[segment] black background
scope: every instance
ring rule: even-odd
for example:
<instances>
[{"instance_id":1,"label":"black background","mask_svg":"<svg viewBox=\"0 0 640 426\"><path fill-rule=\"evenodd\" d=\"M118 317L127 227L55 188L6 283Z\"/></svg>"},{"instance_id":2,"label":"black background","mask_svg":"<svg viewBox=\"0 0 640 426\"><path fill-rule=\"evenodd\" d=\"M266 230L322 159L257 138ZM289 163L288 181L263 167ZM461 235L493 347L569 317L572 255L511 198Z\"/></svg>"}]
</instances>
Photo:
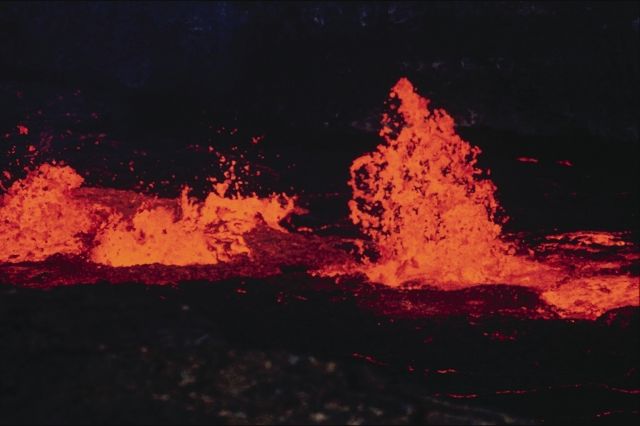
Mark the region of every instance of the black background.
<instances>
[{"instance_id":1,"label":"black background","mask_svg":"<svg viewBox=\"0 0 640 426\"><path fill-rule=\"evenodd\" d=\"M480 165L490 169L513 230L630 229L638 219L639 7L638 2L562 3L539 2L339 3L1 2L0 7L0 185L25 174L24 164L63 159L85 176L87 183L175 196L185 182L203 191L202 178L217 171L207 145L236 158L243 152L262 173L265 187L297 192L311 213L295 220L308 226L337 225L325 232L347 231L348 169L351 160L379 144L377 126L387 92L400 76L408 76L422 93L455 116L461 136L483 149ZM595 321L552 319L534 290L513 286L478 286L458 291L396 289L313 277L296 267L280 265L281 274L268 278L184 283L174 286L119 285L65 286L48 291L0 286L0 422L81 423L91 422L186 423L235 422L218 409L243 414L236 423L282 423L281 414L292 424L309 422L318 406L328 413L328 423L345 424L358 407L382 406L385 417L365 416L364 423L522 422L490 411L505 411L544 423L637 424L638 307L611 310ZM54 256L40 264L2 266L0 284L23 278L50 285L56 277L127 271ZM264 256L275 266L292 249L274 243ZM330 413L323 403L337 400L347 405L347 412ZM295 254L322 260L321 246ZM164 270L153 265L140 276L151 280ZM476 394L477 398L458 400L446 396L448 392ZM197 394L210 395L215 405L193 402ZM334 377L314 357L334 363ZM151 189L138 181L170 182ZM184 372L196 375L196 382L184 385ZM537 157L538 164L518 162L517 157ZM239 277L239 265L220 266ZM443 411L432 397L445 398L447 410ZM255 147L249 140L258 134L265 139ZM29 133L20 135L17 125L27 126ZM171 400L156 399L167 392Z\"/></svg>"},{"instance_id":2,"label":"black background","mask_svg":"<svg viewBox=\"0 0 640 426\"><path fill-rule=\"evenodd\" d=\"M490 168L513 228L630 228L637 222L639 43L640 10L636 2L567 3L525 2L316 3L157 2L17 3L0 4L0 127L3 132L15 131L16 123L23 122L36 129L45 125L27 113L44 108L48 127L77 133L106 132L113 143L98 155L69 156L67 160L82 172L99 169L120 175L111 185L130 188L136 180L121 165L134 149L144 149L156 153L137 173L153 180L175 174L183 184L205 161L180 154L188 145L198 143L231 144L264 134L265 161L278 179L271 187L311 194L338 194L332 200L308 201L317 222L334 221L345 217L348 189L345 184L351 160L376 146L378 121L387 92L400 76L409 76L421 93L452 113L464 138L484 149L480 165ZM80 115L98 110L100 119L90 124L65 123L63 112L73 109ZM212 138L212 128L238 128L237 138ZM515 161L521 155L540 159L536 166ZM76 91L82 92L82 100L69 100ZM559 166L560 160L570 160L574 167Z\"/></svg>"}]
</instances>

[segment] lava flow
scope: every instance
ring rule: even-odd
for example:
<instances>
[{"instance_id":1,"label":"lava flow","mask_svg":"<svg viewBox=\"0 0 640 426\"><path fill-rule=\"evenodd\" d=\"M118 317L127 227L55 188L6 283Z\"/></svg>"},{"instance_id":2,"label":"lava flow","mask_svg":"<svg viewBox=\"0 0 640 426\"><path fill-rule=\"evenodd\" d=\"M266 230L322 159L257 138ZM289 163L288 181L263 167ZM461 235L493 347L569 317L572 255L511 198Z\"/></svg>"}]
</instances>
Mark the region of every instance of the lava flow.
<instances>
[{"instance_id":1,"label":"lava flow","mask_svg":"<svg viewBox=\"0 0 640 426\"><path fill-rule=\"evenodd\" d=\"M380 135L385 142L378 145L375 151L359 157L352 163L350 185L354 196L349 204L352 220L369 237L372 247L359 241L361 262L347 265L330 265L319 273L334 276L362 272L372 281L394 286L408 284L412 287L428 285L445 290L450 290L482 284L515 284L534 288L541 292L543 299L560 310L563 316L595 317L608 309L628 305L638 305L640 284L637 276L630 273L629 265L638 263L638 253L633 243L619 235L603 232L583 232L580 242L564 236L551 236L538 246L526 246L503 234L501 225L507 217L499 217L500 207L495 195L496 187L484 172L475 165L481 151L456 135L454 119L442 109L429 109L429 100L420 96L408 79L402 77L391 90L388 102L389 113L383 114ZM611 261L604 263L592 257L573 256L562 250L562 240L574 249L583 250L587 247L601 253L616 246L620 251L609 255ZM547 256L551 246L556 256ZM535 261L532 254L542 258Z\"/></svg>"},{"instance_id":2,"label":"lava flow","mask_svg":"<svg viewBox=\"0 0 640 426\"><path fill-rule=\"evenodd\" d=\"M81 187L84 179L70 166L43 164L23 179L14 182L3 197L0 206L0 234L4 236L0 242L0 262L42 261L53 255L66 255L81 256L92 262L116 267L151 264L178 265L213 264L230 260L234 256L251 254L243 235L260 225L280 230L279 222L296 209L293 198L277 193L263 199L253 195L231 194L231 186L238 183L229 172L227 181L213 185L213 189L201 203L188 196L188 188L184 188L179 199L158 199L126 191Z\"/></svg>"},{"instance_id":3,"label":"lava flow","mask_svg":"<svg viewBox=\"0 0 640 426\"><path fill-rule=\"evenodd\" d=\"M300 213L295 197L275 194L262 198L253 193L243 193L232 162L223 182L212 182L212 189L202 201L189 196L189 187L176 199L160 198L129 191L83 186L83 178L72 167L49 162L32 169L25 178L14 181L0 200L0 279L28 284L44 280L47 284L129 280L157 283L194 279L214 280L234 276L261 276L280 273L282 265L302 267L323 276L345 276L359 274L368 281L394 287L446 291L488 284L522 285L534 290L563 317L595 318L611 308L638 304L637 248L626 233L584 232L544 236L527 240L503 234L502 225L506 219L496 198L496 186L476 164L480 150L457 136L453 118L441 109L430 109L428 100L417 94L412 84L404 77L392 88L380 135L384 139L375 151L359 157L352 163L350 184L353 194L349 206L353 223L359 226L366 238L351 240L290 232L282 228L281 221L294 213ZM53 255L82 262L80 267L60 268L59 277L44 265ZM346 242L359 248L357 259L342 248ZM201 268L215 264L225 271ZM154 267L153 271L136 269L143 265ZM239 265L238 258L251 262Z\"/></svg>"},{"instance_id":4,"label":"lava flow","mask_svg":"<svg viewBox=\"0 0 640 426\"><path fill-rule=\"evenodd\" d=\"M418 96L409 80L403 78L392 89L389 101L391 113L383 115L381 135L386 143L378 146L375 152L366 154L354 161L351 167L351 184L353 198L349 205L352 219L375 243L379 257L375 262L367 262L365 270L370 279L394 285L414 279L427 279L431 284L462 285L493 282L504 282L505 275L523 267L520 258L514 257L515 248L501 240L501 227L496 218L499 206L494 194L496 188L490 180L480 178L482 171L475 166L480 149L465 142L455 132L453 119L442 109L429 110L429 100Z\"/></svg>"}]
</instances>

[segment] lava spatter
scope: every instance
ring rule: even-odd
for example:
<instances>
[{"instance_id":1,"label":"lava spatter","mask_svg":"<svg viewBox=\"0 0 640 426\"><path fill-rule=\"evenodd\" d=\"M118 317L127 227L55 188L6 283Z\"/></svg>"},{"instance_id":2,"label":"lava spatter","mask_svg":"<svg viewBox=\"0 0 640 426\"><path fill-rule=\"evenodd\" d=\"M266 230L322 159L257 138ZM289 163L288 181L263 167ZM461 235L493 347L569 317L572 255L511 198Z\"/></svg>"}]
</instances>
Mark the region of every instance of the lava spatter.
<instances>
[{"instance_id":1,"label":"lava spatter","mask_svg":"<svg viewBox=\"0 0 640 426\"><path fill-rule=\"evenodd\" d=\"M7 276L8 282L39 285L73 284L106 279L110 282L137 281L156 284L196 278L214 281L227 277L280 273L282 265L302 267L322 275L366 275L366 281L421 289L430 285L440 292L491 283L528 286L561 317L594 319L609 309L639 304L637 267L640 256L636 246L626 234L584 231L546 236L541 241L530 232L518 239L502 232L503 217L490 176L476 165L480 150L457 136L454 121L444 110L431 108L428 100L417 94L408 79L402 79L391 89L387 113L382 117L381 143L375 150L356 159L350 168L352 196L349 206L351 220L360 227L365 238L350 239L312 235L312 228L304 236L285 232L279 224L292 213L300 213L295 197L277 193L261 197L247 190L252 184L248 167L218 154L223 178L207 180L212 184L210 192L201 198L191 197L189 188L184 187L178 198L157 198L138 192L83 186L84 180L73 168L54 163L35 166L36 156L20 157L15 165L30 171L26 177L7 185L16 175L4 170L0 203L0 280ZM345 247L356 247L355 258Z\"/></svg>"},{"instance_id":2,"label":"lava spatter","mask_svg":"<svg viewBox=\"0 0 640 426\"><path fill-rule=\"evenodd\" d=\"M14 182L0 201L0 262L41 261L54 254L80 255L84 248L82 234L87 233L95 226L91 209L87 209L84 202L73 198L72 193L82 185L84 179L70 167L44 164L23 179Z\"/></svg>"},{"instance_id":3,"label":"lava spatter","mask_svg":"<svg viewBox=\"0 0 640 426\"><path fill-rule=\"evenodd\" d=\"M514 284L532 288L563 317L596 318L608 309L639 304L639 278L630 271L639 259L637 247L620 236L605 232L584 232L551 236L540 244L527 244L502 233L503 215L496 197L496 187L485 172L476 165L481 151L456 135L454 119L441 109L429 109L430 101L418 95L410 81L403 77L392 89L387 103L389 112L382 116L380 136L384 139L375 150L356 159L351 166L349 184L353 194L349 204L351 219L367 238L355 242L362 260L353 263L330 265L318 271L320 275L338 276L362 273L370 281L392 286L408 285L419 288L429 284L445 291L484 284ZM596 256L606 250L624 250L619 253L609 253L606 263ZM581 257L575 253L588 253Z\"/></svg>"},{"instance_id":4,"label":"lava spatter","mask_svg":"<svg viewBox=\"0 0 640 426\"><path fill-rule=\"evenodd\" d=\"M356 159L351 166L351 178L349 184L354 194L349 204L352 219L375 244L378 257L376 260L365 259L363 270L371 280L393 285L416 279L425 280L431 284L459 285L500 282L510 273L521 267L519 258L512 256L515 248L501 239L501 225L498 219L499 205L495 196L495 186L476 165L480 149L469 144L456 134L453 119L442 109L429 109L429 100L418 95L409 80L402 78L391 90L388 104L390 112L383 115L380 135L384 141L375 150Z\"/></svg>"},{"instance_id":5,"label":"lava spatter","mask_svg":"<svg viewBox=\"0 0 640 426\"><path fill-rule=\"evenodd\" d=\"M130 220L125 220L120 216L112 216L97 235L96 245L91 254L91 259L96 262L113 266L130 266L156 263L168 265L212 264L224 261L230 261L232 257L244 254L249 256L250 252L243 235L262 223L278 230L282 230L278 223L295 209L293 198L275 195L264 199L254 197L244 197L226 198L217 191L209 193L204 202L198 202L188 197L188 190L184 188L174 210L163 206L152 207L147 205L141 207Z\"/></svg>"},{"instance_id":6,"label":"lava spatter","mask_svg":"<svg viewBox=\"0 0 640 426\"><path fill-rule=\"evenodd\" d=\"M219 182L202 202L188 196L188 188L184 189L179 199L164 199L145 196L127 191L82 187L83 179L72 167L44 164L28 174L26 178L14 182L1 200L0 207L0 262L40 261L57 254L79 256L94 262L111 266L128 266L158 263L168 265L212 264L229 260L234 256L251 254L243 235L261 224L282 231L278 223L295 210L295 198L276 193L263 199L254 194L240 195L236 190L233 196L227 188L238 188L238 182Z\"/></svg>"}]
</instances>

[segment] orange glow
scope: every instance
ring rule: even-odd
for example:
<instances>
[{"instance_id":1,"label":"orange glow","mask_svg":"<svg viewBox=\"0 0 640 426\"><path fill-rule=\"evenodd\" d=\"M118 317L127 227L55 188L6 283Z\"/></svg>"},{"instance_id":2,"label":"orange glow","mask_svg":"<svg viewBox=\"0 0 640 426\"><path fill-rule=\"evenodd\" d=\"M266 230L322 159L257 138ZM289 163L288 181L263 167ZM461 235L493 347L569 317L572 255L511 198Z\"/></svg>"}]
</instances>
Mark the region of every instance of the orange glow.
<instances>
[{"instance_id":1,"label":"orange glow","mask_svg":"<svg viewBox=\"0 0 640 426\"><path fill-rule=\"evenodd\" d=\"M519 157L518 156L517 161L524 163L528 163L537 164L539 163L539 160L537 158L529 157Z\"/></svg>"},{"instance_id":2,"label":"orange glow","mask_svg":"<svg viewBox=\"0 0 640 426\"><path fill-rule=\"evenodd\" d=\"M276 271L287 256L322 275L339 276L359 274L369 281L395 287L418 288L428 285L447 291L483 284L506 284L530 287L561 317L594 319L609 309L640 304L637 270L640 255L629 233L584 231L542 236L529 235L526 243L502 232L503 219L493 183L476 164L481 151L456 135L454 120L444 110L430 108L430 101L418 95L405 77L391 89L387 113L382 116L381 142L375 150L354 160L350 169L350 219L360 228L365 238L348 239L310 235L314 229L302 226L297 230L305 236L286 232L280 225L290 214L303 212L295 204L297 198L278 193L263 197L244 191L251 168L218 154L219 163L226 170L221 181L210 178L211 190L202 201L190 196L187 186L176 199L153 197L135 192L83 186L84 179L71 167L53 163L33 167L36 155L26 155L19 167L33 170L4 189L16 173L2 172L0 204L0 265L43 261L56 254L79 260L89 271L116 271L130 281L147 270L136 265L161 265L140 279L144 282L165 283L190 274L173 274L180 266L199 277L213 280L240 274L233 261L250 259L253 263L244 266L243 275ZM189 265L219 265L225 271L208 276L210 270ZM63 283L85 282L87 275L77 279L72 273ZM539 160L522 156L516 160L534 164ZM263 135L252 138L252 144L262 143ZM27 145L27 152L37 152L35 146ZM346 247L355 247L355 255L347 252ZM131 160L130 171L138 170ZM273 259L271 270L264 265Z\"/></svg>"},{"instance_id":3,"label":"orange glow","mask_svg":"<svg viewBox=\"0 0 640 426\"><path fill-rule=\"evenodd\" d=\"M442 109L429 110L429 100L418 96L409 80L402 78L391 90L389 101L391 113L383 115L380 134L384 140L373 153L368 153L352 162L350 183L354 195L349 204L352 220L374 241L379 257L376 261L366 260L363 270L371 280L396 285L412 280L425 280L431 284L464 285L480 283L502 282L508 269L519 268L519 259L510 255L515 249L500 239L501 227L496 217L499 207L494 194L496 188L476 165L480 150L461 139L455 132L453 119Z\"/></svg>"},{"instance_id":4,"label":"orange glow","mask_svg":"<svg viewBox=\"0 0 640 426\"><path fill-rule=\"evenodd\" d=\"M174 207L145 204L139 208L130 220L125 220L118 214L111 216L103 225L96 238L97 246L92 250L91 258L94 262L115 266L127 266L157 263L168 265L212 264L230 260L234 256L251 253L242 235L263 223L275 229L281 229L278 223L294 209L294 199L281 196L274 196L264 199L253 197L226 198L218 192L210 192L202 204L188 198L188 189L184 189Z\"/></svg>"},{"instance_id":5,"label":"orange glow","mask_svg":"<svg viewBox=\"0 0 640 426\"><path fill-rule=\"evenodd\" d=\"M13 183L0 202L0 236L0 262L41 261L54 254L82 256L94 262L112 266L127 266L157 263L168 265L211 264L229 260L234 256L251 254L242 235L260 225L280 230L279 222L295 210L294 198L275 194L265 198L226 194L230 187L238 187L239 183L231 179L216 185L203 202L190 198L186 187L177 200L152 198L129 192L101 189L81 188L84 179L70 167L44 164L24 178Z\"/></svg>"},{"instance_id":6,"label":"orange glow","mask_svg":"<svg viewBox=\"0 0 640 426\"><path fill-rule=\"evenodd\" d=\"M350 184L353 194L349 206L353 223L359 225L371 242L354 241L362 259L359 263L330 265L317 272L322 275L336 276L361 272L370 280L392 286L407 285L411 287L433 285L446 290L482 284L514 284L535 288L543 300L555 307L558 314L564 317L595 318L609 309L639 304L640 283L637 276L630 274L628 266L637 263L640 257L634 245L620 235L604 232L582 232L548 236L542 243L528 247L503 234L498 214L500 210L495 195L496 187L476 165L480 149L469 144L456 134L453 119L442 109L429 109L430 101L418 95L409 81L403 77L391 90L388 103L389 113L383 114L380 135L384 140L374 151L358 158L352 163ZM607 250L617 250L609 254L610 261L603 261L593 256ZM537 159L522 157L518 161L536 163Z\"/></svg>"},{"instance_id":7,"label":"orange glow","mask_svg":"<svg viewBox=\"0 0 640 426\"><path fill-rule=\"evenodd\" d=\"M94 225L91 212L83 203L73 198L70 194L82 185L83 179L71 168L44 164L25 178L12 184L0 202L0 236L0 262L40 261L54 254L80 254L83 249L82 234L89 232Z\"/></svg>"}]
</instances>

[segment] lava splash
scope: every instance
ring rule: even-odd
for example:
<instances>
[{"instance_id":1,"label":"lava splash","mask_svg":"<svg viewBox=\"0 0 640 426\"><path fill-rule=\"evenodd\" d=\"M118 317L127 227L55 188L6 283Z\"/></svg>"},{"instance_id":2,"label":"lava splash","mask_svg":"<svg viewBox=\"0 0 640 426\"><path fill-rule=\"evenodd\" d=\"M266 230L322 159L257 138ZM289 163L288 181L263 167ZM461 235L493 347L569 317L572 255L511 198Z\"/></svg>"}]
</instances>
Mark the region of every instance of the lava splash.
<instances>
[{"instance_id":1,"label":"lava splash","mask_svg":"<svg viewBox=\"0 0 640 426\"><path fill-rule=\"evenodd\" d=\"M395 285L414 279L427 278L431 283L457 285L503 281L506 272L521 267L513 256L515 248L501 240L501 224L496 218L499 206L495 196L495 186L476 165L479 149L462 140L454 131L454 120L442 109L429 110L429 101L417 94L408 79L402 78L391 90L389 102L390 113L383 115L380 135L385 140L374 152L365 154L354 161L350 169L353 198L349 204L352 221L360 226L376 245L378 258L375 262L366 261L365 273L373 280Z\"/></svg>"},{"instance_id":2,"label":"lava splash","mask_svg":"<svg viewBox=\"0 0 640 426\"><path fill-rule=\"evenodd\" d=\"M381 145L353 161L349 183L354 196L349 203L351 221L363 231L360 238L315 235L309 227L300 233L282 225L292 214L301 213L297 197L273 193L264 197L245 191L234 162L219 164L229 168L222 183L211 179L211 191L201 200L191 196L189 187L184 187L178 198L159 198L132 191L84 186L84 178L70 166L52 162L34 167L25 178L14 181L0 198L0 282L39 286L90 283L105 280L113 283L134 281L158 285L188 280L216 281L234 277L263 277L294 269L341 279L356 276L357 282L382 283L400 294L410 288L414 299L419 299L419 291L445 292L487 285L525 286L562 317L596 318L611 309L638 304L638 250L628 233L590 232L550 235L508 235L501 230L506 217L501 210L490 174L476 166L480 150L456 135L454 119L442 109L431 109L429 100L420 96L405 77L392 88L388 102L388 113L382 116Z\"/></svg>"},{"instance_id":3,"label":"lava splash","mask_svg":"<svg viewBox=\"0 0 640 426\"><path fill-rule=\"evenodd\" d=\"M53 255L80 256L91 262L112 266L127 266L153 264L174 265L214 264L230 260L235 256L251 254L243 235L261 224L280 231L279 222L296 210L295 198L280 194L273 194L266 198L260 198L254 194L247 196L227 194L231 182L218 183L202 202L188 196L189 188L184 188L179 199L153 198L132 192L82 187L83 178L69 166L42 164L24 178L13 183L0 202L0 236L0 262L42 261Z\"/></svg>"},{"instance_id":4,"label":"lava splash","mask_svg":"<svg viewBox=\"0 0 640 426\"><path fill-rule=\"evenodd\" d=\"M502 224L507 220L496 198L496 187L485 172L476 166L480 149L463 140L456 132L453 118L442 109L429 109L430 101L418 94L409 80L402 77L391 90L387 104L389 112L382 115L380 136L384 139L374 152L364 154L351 164L349 182L353 195L349 205L352 220L369 239L358 241L360 261L346 265L331 265L319 271L320 275L340 276L361 272L371 281L393 286L416 287L433 286L444 291L486 284L513 284L534 288L541 293L544 300L559 309L562 315L594 318L609 309L627 305L638 305L639 280L631 271L638 261L638 248L628 239L608 232L586 232L549 236L537 244L528 244L502 232ZM603 262L596 256L576 256L574 252L586 250L602 255L609 250L609 262Z\"/></svg>"}]
</instances>

